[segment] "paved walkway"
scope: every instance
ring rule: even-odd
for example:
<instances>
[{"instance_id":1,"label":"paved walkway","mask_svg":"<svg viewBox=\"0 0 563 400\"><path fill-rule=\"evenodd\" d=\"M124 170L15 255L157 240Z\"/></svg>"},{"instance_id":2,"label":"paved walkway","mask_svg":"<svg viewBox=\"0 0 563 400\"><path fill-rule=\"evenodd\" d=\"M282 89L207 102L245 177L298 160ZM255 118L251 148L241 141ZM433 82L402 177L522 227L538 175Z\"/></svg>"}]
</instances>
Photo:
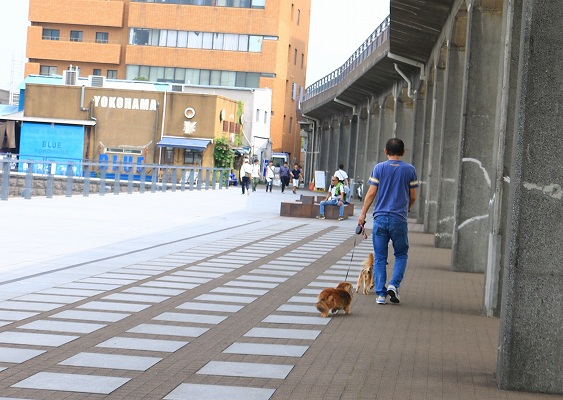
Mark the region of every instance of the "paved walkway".
<instances>
[{"instance_id":1,"label":"paved walkway","mask_svg":"<svg viewBox=\"0 0 563 400\"><path fill-rule=\"evenodd\" d=\"M0 395L0 399L205 399L254 400L278 399L313 400L354 399L553 399L563 397L498 391L495 378L499 320L481 316L483 275L449 272L450 251L433 247L433 236L421 233L419 226L412 224L409 266L401 289L401 305L376 305L374 294L354 296L351 314L321 318L314 306L318 292L343 280L355 282L361 263L371 250L371 242L354 234L356 220L336 221L279 217L280 201L294 201L298 195L258 192L243 197L237 187L229 190L58 198L11 199L0 204L5 223L1 232L2 256L0 263Z\"/></svg>"}]
</instances>

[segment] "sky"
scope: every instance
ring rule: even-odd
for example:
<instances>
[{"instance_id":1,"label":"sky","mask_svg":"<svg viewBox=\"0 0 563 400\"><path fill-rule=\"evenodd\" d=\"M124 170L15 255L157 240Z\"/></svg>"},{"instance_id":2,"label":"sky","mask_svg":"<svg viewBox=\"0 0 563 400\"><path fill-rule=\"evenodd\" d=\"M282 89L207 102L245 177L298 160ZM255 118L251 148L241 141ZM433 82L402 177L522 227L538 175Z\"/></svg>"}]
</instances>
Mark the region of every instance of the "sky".
<instances>
[{"instance_id":1,"label":"sky","mask_svg":"<svg viewBox=\"0 0 563 400\"><path fill-rule=\"evenodd\" d=\"M308 86L327 75L341 66L389 14L389 0L311 0L311 14L306 85ZM15 82L16 88L23 78L23 71L25 60L26 35L28 23L28 0L0 0L0 89L10 89L11 81ZM12 69L16 70L16 78L12 79Z\"/></svg>"}]
</instances>

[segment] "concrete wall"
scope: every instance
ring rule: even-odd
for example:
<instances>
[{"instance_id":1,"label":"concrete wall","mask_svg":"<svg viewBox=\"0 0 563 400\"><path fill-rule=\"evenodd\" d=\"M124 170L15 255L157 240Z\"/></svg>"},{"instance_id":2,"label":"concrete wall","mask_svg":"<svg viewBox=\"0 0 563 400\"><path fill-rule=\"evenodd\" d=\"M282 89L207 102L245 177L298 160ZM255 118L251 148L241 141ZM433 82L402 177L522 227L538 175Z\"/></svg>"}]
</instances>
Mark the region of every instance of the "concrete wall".
<instances>
[{"instance_id":1,"label":"concrete wall","mask_svg":"<svg viewBox=\"0 0 563 400\"><path fill-rule=\"evenodd\" d=\"M534 1L528 0L457 0L425 66L425 79L416 71L409 76L415 90L412 99L404 96L402 77L389 81L389 87L355 103L357 109L366 107L366 112L360 112L358 143L366 142L366 149L357 155L356 171L368 177L374 164L384 160L383 147L389 137L400 136L413 150L406 160L414 164L421 182L417 202L410 216L423 225L426 232L435 234L435 247L452 248L452 271L485 273L483 293L483 312L489 316L501 316L498 367L499 387L504 389L563 394L563 266L563 248L560 242L563 235L563 165L559 161L563 152L562 115L559 109L563 101L563 47L553 45L561 42L560 22L563 18L563 9L559 0ZM338 150L327 146L326 161L337 156ZM333 121L337 116L327 116L326 121Z\"/></svg>"}]
</instances>

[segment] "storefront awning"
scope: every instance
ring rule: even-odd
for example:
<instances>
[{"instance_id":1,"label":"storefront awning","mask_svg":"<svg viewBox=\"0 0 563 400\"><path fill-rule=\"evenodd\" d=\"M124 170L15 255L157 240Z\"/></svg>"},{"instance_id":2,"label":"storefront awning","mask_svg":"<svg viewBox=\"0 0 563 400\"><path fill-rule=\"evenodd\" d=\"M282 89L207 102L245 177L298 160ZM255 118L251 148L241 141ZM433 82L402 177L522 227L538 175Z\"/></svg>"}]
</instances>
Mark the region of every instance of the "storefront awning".
<instances>
[{"instance_id":1,"label":"storefront awning","mask_svg":"<svg viewBox=\"0 0 563 400\"><path fill-rule=\"evenodd\" d=\"M159 147L167 147L180 148L203 151L208 145L211 141L211 139L191 139L176 137L162 137L161 141L158 144Z\"/></svg>"},{"instance_id":2,"label":"storefront awning","mask_svg":"<svg viewBox=\"0 0 563 400\"><path fill-rule=\"evenodd\" d=\"M92 120L82 120L62 119L56 118L34 117L24 116L24 111L20 111L15 113L10 114L0 115L0 119L4 120L8 120L28 122L34 122L41 123L73 125L92 126L96 125L96 121Z\"/></svg>"}]
</instances>

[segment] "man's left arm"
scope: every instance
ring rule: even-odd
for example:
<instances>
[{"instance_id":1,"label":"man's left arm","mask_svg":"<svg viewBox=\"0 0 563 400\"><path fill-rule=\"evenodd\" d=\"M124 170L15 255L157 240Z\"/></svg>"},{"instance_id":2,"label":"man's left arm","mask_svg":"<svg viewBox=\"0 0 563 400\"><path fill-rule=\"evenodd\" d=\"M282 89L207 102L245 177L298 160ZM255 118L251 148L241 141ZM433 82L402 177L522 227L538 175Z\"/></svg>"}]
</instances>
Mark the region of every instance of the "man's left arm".
<instances>
[{"instance_id":1,"label":"man's left arm","mask_svg":"<svg viewBox=\"0 0 563 400\"><path fill-rule=\"evenodd\" d=\"M415 203L417 194L416 193L416 188L410 188L409 193L409 197L410 197L409 201L409 205L408 210L410 212L412 205Z\"/></svg>"}]
</instances>

